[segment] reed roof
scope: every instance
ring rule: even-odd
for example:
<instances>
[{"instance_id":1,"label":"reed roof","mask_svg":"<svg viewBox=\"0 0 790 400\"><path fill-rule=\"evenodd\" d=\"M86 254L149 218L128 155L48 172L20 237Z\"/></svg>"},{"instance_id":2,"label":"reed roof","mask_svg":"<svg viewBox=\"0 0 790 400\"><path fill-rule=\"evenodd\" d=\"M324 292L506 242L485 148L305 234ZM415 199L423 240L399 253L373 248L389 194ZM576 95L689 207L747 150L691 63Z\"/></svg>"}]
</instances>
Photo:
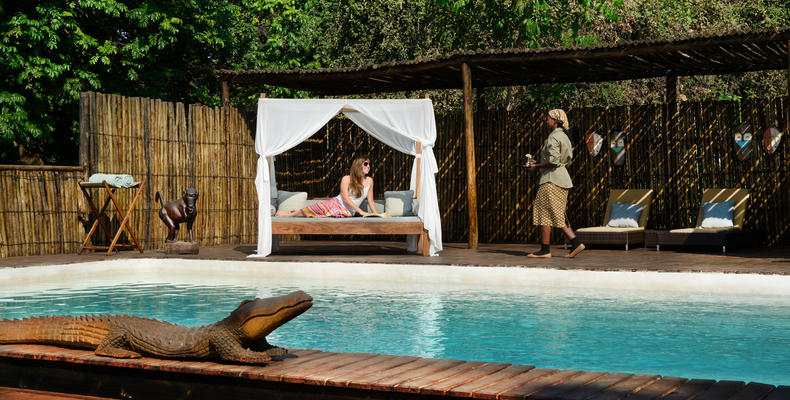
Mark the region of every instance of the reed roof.
<instances>
[{"instance_id":1,"label":"reed roof","mask_svg":"<svg viewBox=\"0 0 790 400\"><path fill-rule=\"evenodd\" d=\"M435 89L457 89L462 87L461 67L464 62L472 69L472 87L512 86L545 83L561 83L611 81L669 76L708 75L788 68L789 26L776 29L690 37L673 40L649 40L628 42L623 44L576 47L463 51L429 58L348 68L238 70L216 70L219 80L235 83L265 84L330 95L354 94Z\"/></svg>"}]
</instances>

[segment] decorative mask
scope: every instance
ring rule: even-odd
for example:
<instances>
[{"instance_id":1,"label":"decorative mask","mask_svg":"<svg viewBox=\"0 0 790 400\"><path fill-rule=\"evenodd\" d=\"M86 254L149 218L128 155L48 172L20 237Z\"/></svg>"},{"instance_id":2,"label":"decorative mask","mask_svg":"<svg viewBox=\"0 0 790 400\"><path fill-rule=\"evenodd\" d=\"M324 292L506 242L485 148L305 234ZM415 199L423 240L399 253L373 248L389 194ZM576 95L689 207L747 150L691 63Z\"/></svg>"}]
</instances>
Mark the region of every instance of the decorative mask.
<instances>
[{"instance_id":1,"label":"decorative mask","mask_svg":"<svg viewBox=\"0 0 790 400\"><path fill-rule=\"evenodd\" d=\"M773 154L779 146L783 133L775 126L769 126L764 132L763 139L763 143L765 148L769 154Z\"/></svg>"},{"instance_id":2,"label":"decorative mask","mask_svg":"<svg viewBox=\"0 0 790 400\"><path fill-rule=\"evenodd\" d=\"M736 130L733 134L736 146L736 155L739 160L744 161L750 157L752 148L752 137L751 128L748 123L742 123Z\"/></svg>"},{"instance_id":3,"label":"decorative mask","mask_svg":"<svg viewBox=\"0 0 790 400\"><path fill-rule=\"evenodd\" d=\"M625 133L621 131L614 131L611 135L609 140L610 144L610 148L612 152L613 162L615 166L622 166L625 161Z\"/></svg>"},{"instance_id":4,"label":"decorative mask","mask_svg":"<svg viewBox=\"0 0 790 400\"><path fill-rule=\"evenodd\" d=\"M586 141L587 148L590 154L594 157L598 155L602 146L603 142L603 138L599 134L595 133L592 133L587 136Z\"/></svg>"}]
</instances>

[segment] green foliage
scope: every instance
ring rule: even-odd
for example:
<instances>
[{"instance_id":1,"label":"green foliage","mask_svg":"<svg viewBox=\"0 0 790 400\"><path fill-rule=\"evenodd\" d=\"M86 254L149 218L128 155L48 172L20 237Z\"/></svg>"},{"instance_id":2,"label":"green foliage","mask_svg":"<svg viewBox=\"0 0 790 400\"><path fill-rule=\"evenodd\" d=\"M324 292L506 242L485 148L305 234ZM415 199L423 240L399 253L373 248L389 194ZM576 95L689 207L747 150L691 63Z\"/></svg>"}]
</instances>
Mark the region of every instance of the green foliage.
<instances>
[{"instance_id":1,"label":"green foliage","mask_svg":"<svg viewBox=\"0 0 790 400\"><path fill-rule=\"evenodd\" d=\"M238 0L43 0L1 3L0 14L0 163L14 161L18 146L46 153L45 162L73 164L77 157L79 92L97 91L211 105L219 105L219 86L214 69L236 69L350 67L434 57L452 52L485 49L572 46L618 43L627 40L646 40L790 25L790 12L786 0L655 0ZM583 106L663 101L663 78L634 81L490 88L483 93L488 107L516 107L523 103ZM783 70L723 76L680 78L678 83L681 96L691 100L782 96L786 90L786 75ZM262 90L275 97L307 97L313 94L279 88L232 85L232 105L240 107L253 106ZM460 107L458 91L439 91L430 93L439 112ZM380 96L415 96L423 93L399 93Z\"/></svg>"}]
</instances>

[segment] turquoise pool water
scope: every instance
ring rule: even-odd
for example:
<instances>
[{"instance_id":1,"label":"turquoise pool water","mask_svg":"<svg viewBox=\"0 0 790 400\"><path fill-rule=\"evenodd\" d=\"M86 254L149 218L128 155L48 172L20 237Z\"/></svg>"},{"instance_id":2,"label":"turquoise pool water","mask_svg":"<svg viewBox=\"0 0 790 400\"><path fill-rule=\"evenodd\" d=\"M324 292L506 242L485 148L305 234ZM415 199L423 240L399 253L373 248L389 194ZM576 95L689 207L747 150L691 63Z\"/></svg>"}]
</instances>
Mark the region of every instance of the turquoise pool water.
<instances>
[{"instance_id":1,"label":"turquoise pool water","mask_svg":"<svg viewBox=\"0 0 790 400\"><path fill-rule=\"evenodd\" d=\"M94 286L82 289L50 288L45 291L0 292L0 318L16 318L37 315L106 313L139 315L187 325L203 325L222 319L245 298L279 295L302 288L315 298L314 307L269 336L270 342L285 347L342 352L361 352L534 365L539 367L596 371L642 373L695 378L740 380L790 385L790 296L730 295L703 293L568 288L472 286L415 285L407 283L334 285L313 281L270 281L267 286L221 285L216 286L152 283Z\"/></svg>"}]
</instances>

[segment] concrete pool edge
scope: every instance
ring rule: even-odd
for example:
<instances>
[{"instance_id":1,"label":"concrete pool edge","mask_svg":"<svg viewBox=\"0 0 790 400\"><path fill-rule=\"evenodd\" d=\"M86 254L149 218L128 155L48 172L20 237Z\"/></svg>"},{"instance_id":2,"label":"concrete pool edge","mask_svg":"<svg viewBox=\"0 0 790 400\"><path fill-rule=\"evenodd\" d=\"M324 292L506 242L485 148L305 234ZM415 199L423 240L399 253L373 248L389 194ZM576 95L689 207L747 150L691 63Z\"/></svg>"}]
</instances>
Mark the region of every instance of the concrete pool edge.
<instances>
[{"instance_id":1,"label":"concrete pool edge","mask_svg":"<svg viewBox=\"0 0 790 400\"><path fill-rule=\"evenodd\" d=\"M22 286L67 277L88 279L101 276L119 276L125 280L156 281L156 276L176 276L192 284L231 282L250 275L259 278L270 276L285 279L340 279L387 282L424 283L455 285L494 285L511 287L528 286L603 288L743 294L778 295L790 296L790 275L738 274L715 272L679 272L615 270L611 271L548 268L478 267L439 265L320 262L277 262L257 263L243 261L169 258L165 260L160 258L131 258L112 260L0 269L0 285Z\"/></svg>"}]
</instances>

